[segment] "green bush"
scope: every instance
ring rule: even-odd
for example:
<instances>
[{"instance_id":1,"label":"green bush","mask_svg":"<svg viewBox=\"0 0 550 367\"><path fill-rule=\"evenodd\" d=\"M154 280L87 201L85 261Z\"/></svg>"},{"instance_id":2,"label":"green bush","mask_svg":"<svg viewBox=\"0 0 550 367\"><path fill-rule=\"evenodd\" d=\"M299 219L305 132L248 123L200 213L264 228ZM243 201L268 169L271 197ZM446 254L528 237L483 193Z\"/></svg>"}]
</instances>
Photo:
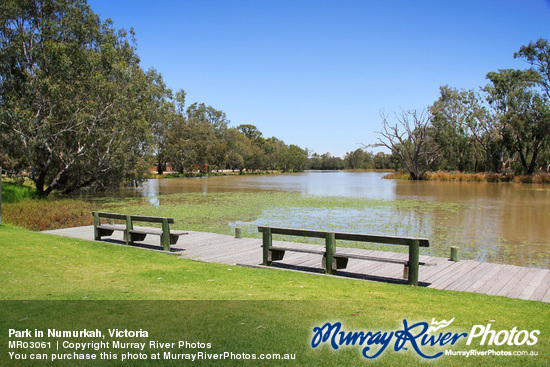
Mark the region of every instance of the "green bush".
<instances>
[{"instance_id":1,"label":"green bush","mask_svg":"<svg viewBox=\"0 0 550 367\"><path fill-rule=\"evenodd\" d=\"M26 199L34 198L38 197L35 189L29 187L7 183L2 183L2 203L14 203L22 201Z\"/></svg>"}]
</instances>

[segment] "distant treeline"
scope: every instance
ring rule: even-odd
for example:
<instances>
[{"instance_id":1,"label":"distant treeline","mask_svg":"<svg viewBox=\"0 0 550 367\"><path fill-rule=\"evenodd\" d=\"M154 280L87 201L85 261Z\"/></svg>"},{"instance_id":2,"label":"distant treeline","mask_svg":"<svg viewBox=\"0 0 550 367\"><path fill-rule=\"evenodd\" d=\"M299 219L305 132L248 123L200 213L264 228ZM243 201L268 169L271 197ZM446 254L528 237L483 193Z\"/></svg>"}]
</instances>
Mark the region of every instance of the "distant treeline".
<instances>
[{"instance_id":1,"label":"distant treeline","mask_svg":"<svg viewBox=\"0 0 550 367\"><path fill-rule=\"evenodd\" d=\"M399 162L392 155L381 152L375 154L375 153L360 148L348 153L343 158L331 156L331 153L320 154L314 153L310 156L309 163L309 169L316 170L331 170L354 169L398 169L400 166Z\"/></svg>"}]
</instances>

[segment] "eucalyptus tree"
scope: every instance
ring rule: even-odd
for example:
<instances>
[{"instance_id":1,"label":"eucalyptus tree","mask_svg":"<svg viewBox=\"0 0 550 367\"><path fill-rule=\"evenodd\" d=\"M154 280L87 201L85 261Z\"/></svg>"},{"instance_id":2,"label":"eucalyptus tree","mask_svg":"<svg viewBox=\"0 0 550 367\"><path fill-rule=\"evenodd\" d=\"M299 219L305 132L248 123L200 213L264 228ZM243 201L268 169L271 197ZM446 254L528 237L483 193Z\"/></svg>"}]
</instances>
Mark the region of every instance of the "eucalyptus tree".
<instances>
[{"instance_id":1,"label":"eucalyptus tree","mask_svg":"<svg viewBox=\"0 0 550 367\"><path fill-rule=\"evenodd\" d=\"M187 121L189 133L187 144L191 146L194 152L190 165L199 166L200 169L209 171L212 166L219 168L223 168L228 147L227 140L227 132L229 121L223 111L217 110L211 106L207 106L203 103L194 103L187 108Z\"/></svg>"},{"instance_id":2,"label":"eucalyptus tree","mask_svg":"<svg viewBox=\"0 0 550 367\"><path fill-rule=\"evenodd\" d=\"M253 141L259 138L263 135L261 131L254 125L250 124L242 124L238 126L237 125L237 130L241 132L245 137L252 141Z\"/></svg>"},{"instance_id":3,"label":"eucalyptus tree","mask_svg":"<svg viewBox=\"0 0 550 367\"><path fill-rule=\"evenodd\" d=\"M441 150L443 163L452 165L453 160L458 170L488 171L503 173L510 167L511 158L506 148L503 122L488 102L487 95L478 93L473 90L459 90L445 86L440 88L441 96L430 108L433 115L433 126L432 137Z\"/></svg>"},{"instance_id":4,"label":"eucalyptus tree","mask_svg":"<svg viewBox=\"0 0 550 367\"><path fill-rule=\"evenodd\" d=\"M375 154L373 161L374 167L372 168L379 169L401 169L405 168L402 165L399 157L396 158L397 162L396 164L392 164L393 158L394 157L393 153L391 154L387 154L383 152L379 152Z\"/></svg>"},{"instance_id":5,"label":"eucalyptus tree","mask_svg":"<svg viewBox=\"0 0 550 367\"><path fill-rule=\"evenodd\" d=\"M333 156L328 152L320 155L316 153L311 154L309 161L309 168L317 170L340 170L346 167L347 161L346 161L339 157ZM362 168L360 167L348 167L351 168Z\"/></svg>"},{"instance_id":6,"label":"eucalyptus tree","mask_svg":"<svg viewBox=\"0 0 550 367\"><path fill-rule=\"evenodd\" d=\"M526 70L507 69L488 73L487 78L491 82L482 89L486 94L486 99L493 111L496 126L502 139L510 160L510 170L515 173L533 174L537 168L547 169L549 161L541 162L548 155L550 147L550 46L547 40L540 39L522 47L513 57L525 59L532 67Z\"/></svg>"},{"instance_id":7,"label":"eucalyptus tree","mask_svg":"<svg viewBox=\"0 0 550 367\"><path fill-rule=\"evenodd\" d=\"M478 103L478 99L473 90L459 90L444 85L440 90L440 98L429 108L433 116L432 123L432 136L435 143L440 147L441 159L438 166L440 169L466 171L476 171L485 167L486 156L484 152L482 134L478 137L482 142L477 141L478 127L485 123L485 115L482 108Z\"/></svg>"},{"instance_id":8,"label":"eucalyptus tree","mask_svg":"<svg viewBox=\"0 0 550 367\"><path fill-rule=\"evenodd\" d=\"M149 162L145 158L149 152L150 130L147 118L154 106L148 75L140 68L133 33L114 29L110 20L103 22L83 0L4 0L0 8L0 121L3 138L15 143L9 153L13 157L25 159L39 194L46 196L56 189L68 192L91 185L103 187L117 185L123 182L139 182L148 169Z\"/></svg>"},{"instance_id":9,"label":"eucalyptus tree","mask_svg":"<svg viewBox=\"0 0 550 367\"><path fill-rule=\"evenodd\" d=\"M163 139L164 143L163 148L163 153L171 163L172 169L180 173L193 170L192 162L196 160L194 156L194 147L192 143L192 139L191 132L187 123L185 116L177 113L163 132Z\"/></svg>"},{"instance_id":10,"label":"eucalyptus tree","mask_svg":"<svg viewBox=\"0 0 550 367\"><path fill-rule=\"evenodd\" d=\"M282 167L282 172L301 172L307 169L309 164L308 156L309 156L307 149L303 149L298 146L292 144L284 148Z\"/></svg>"},{"instance_id":11,"label":"eucalyptus tree","mask_svg":"<svg viewBox=\"0 0 550 367\"><path fill-rule=\"evenodd\" d=\"M275 170L282 169L282 166L285 159L285 153L287 146L284 141L275 137L271 137L263 140L261 147L261 157L262 167L268 170Z\"/></svg>"},{"instance_id":12,"label":"eucalyptus tree","mask_svg":"<svg viewBox=\"0 0 550 367\"><path fill-rule=\"evenodd\" d=\"M550 45L548 40L540 38L535 42L531 42L527 45L521 46L520 50L514 54L514 58L522 58L532 66L531 70L537 71L538 75L535 82L543 88L546 97L550 98Z\"/></svg>"},{"instance_id":13,"label":"eucalyptus tree","mask_svg":"<svg viewBox=\"0 0 550 367\"><path fill-rule=\"evenodd\" d=\"M227 133L228 135L228 149L226 159L227 164L229 169L234 170L238 169L241 173L246 167L244 162L249 159L249 157L252 153L252 148L250 139L246 137L243 133L236 128L229 128Z\"/></svg>"},{"instance_id":14,"label":"eucalyptus tree","mask_svg":"<svg viewBox=\"0 0 550 367\"><path fill-rule=\"evenodd\" d=\"M263 169L267 169L266 154L266 149L268 149L269 144L263 136L262 132L254 125L250 124L240 124L236 129L246 141L243 141L242 138L239 139L241 143L240 145L242 153L244 169L245 168L253 171Z\"/></svg>"},{"instance_id":15,"label":"eucalyptus tree","mask_svg":"<svg viewBox=\"0 0 550 367\"><path fill-rule=\"evenodd\" d=\"M148 72L151 76L153 87L155 108L153 109L151 115L147 117L151 122L152 140L152 144L154 159L157 169L157 174L163 174L171 160L170 152L169 139L173 125L177 125L183 116L183 110L185 103L185 91L179 90L174 96L169 88L167 88L160 75L153 70Z\"/></svg>"},{"instance_id":16,"label":"eucalyptus tree","mask_svg":"<svg viewBox=\"0 0 550 367\"><path fill-rule=\"evenodd\" d=\"M382 130L377 133L381 136L378 139L379 143L370 145L374 147L378 147L382 146L387 148L398 157L410 176L411 180L421 180L425 174L432 166L441 155L437 145L433 143L430 136L432 116L428 110L419 111L415 110L404 111L399 115L395 114L394 117L395 122L391 122L388 115L383 113L381 114L382 122Z\"/></svg>"},{"instance_id":17,"label":"eucalyptus tree","mask_svg":"<svg viewBox=\"0 0 550 367\"><path fill-rule=\"evenodd\" d=\"M354 151L346 153L344 160L346 167L352 169L361 169L374 168L374 156L372 152L368 152L363 149L359 148Z\"/></svg>"},{"instance_id":18,"label":"eucalyptus tree","mask_svg":"<svg viewBox=\"0 0 550 367\"><path fill-rule=\"evenodd\" d=\"M535 42L531 42L527 45L522 46L518 52L514 54L514 58L521 58L531 65L531 70L536 71L538 74L534 80L535 84L538 88L539 92L543 97L536 97L536 102L538 106L535 110L536 119L539 121L539 129L545 131L547 138L550 136L549 126L550 122L550 45L548 40L540 38ZM550 141L546 140L542 145L542 148L539 154L539 169L550 172Z\"/></svg>"},{"instance_id":19,"label":"eucalyptus tree","mask_svg":"<svg viewBox=\"0 0 550 367\"><path fill-rule=\"evenodd\" d=\"M518 162L518 167L512 167L513 171L520 173L533 174L537 165L539 154L550 145L550 107L548 98L534 88L541 76L533 70L507 70L487 73L487 78L492 82L484 88L487 94L487 100L494 109L496 117L499 121L499 125L506 149L513 159L512 163Z\"/></svg>"}]
</instances>

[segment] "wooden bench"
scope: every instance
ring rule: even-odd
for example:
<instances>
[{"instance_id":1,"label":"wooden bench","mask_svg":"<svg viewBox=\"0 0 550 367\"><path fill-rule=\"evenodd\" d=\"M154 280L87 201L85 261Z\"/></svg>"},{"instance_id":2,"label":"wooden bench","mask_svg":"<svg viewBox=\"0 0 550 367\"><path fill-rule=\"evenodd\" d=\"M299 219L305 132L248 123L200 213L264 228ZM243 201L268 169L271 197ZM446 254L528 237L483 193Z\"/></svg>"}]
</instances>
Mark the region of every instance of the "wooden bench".
<instances>
[{"instance_id":1,"label":"wooden bench","mask_svg":"<svg viewBox=\"0 0 550 367\"><path fill-rule=\"evenodd\" d=\"M286 251L310 253L318 254L323 256L322 267L330 274L335 274L338 269L346 269L349 258L356 259L400 264L404 265L404 278L408 280L408 284L418 286L418 281L419 265L436 265L431 263L419 262L419 247L429 247L429 243L428 239L363 234L328 232L298 229L271 227L265 227L259 226L258 230L263 233L263 265L270 266L272 262L282 260ZM380 243L384 244L403 245L409 247L409 255L408 260L378 257L358 254L346 253L343 251L336 251L336 239L352 241ZM308 237L319 238L324 238L326 243L325 248L320 247L319 249L293 246L272 246L272 234L277 234Z\"/></svg>"},{"instance_id":2,"label":"wooden bench","mask_svg":"<svg viewBox=\"0 0 550 367\"><path fill-rule=\"evenodd\" d=\"M124 234L124 239L129 246L136 241L143 241L148 234L160 235L160 243L164 251L170 251L170 246L177 243L179 236L186 234L188 232L170 230L169 225L174 223L174 218L131 215L102 212L92 211L94 219L94 240L100 240L104 236L111 236L114 231L122 231ZM140 227L133 227L134 222L162 223L162 228ZM120 224L114 224L114 219L126 221L124 225ZM100 218L106 218L110 221L107 223L101 223Z\"/></svg>"}]
</instances>

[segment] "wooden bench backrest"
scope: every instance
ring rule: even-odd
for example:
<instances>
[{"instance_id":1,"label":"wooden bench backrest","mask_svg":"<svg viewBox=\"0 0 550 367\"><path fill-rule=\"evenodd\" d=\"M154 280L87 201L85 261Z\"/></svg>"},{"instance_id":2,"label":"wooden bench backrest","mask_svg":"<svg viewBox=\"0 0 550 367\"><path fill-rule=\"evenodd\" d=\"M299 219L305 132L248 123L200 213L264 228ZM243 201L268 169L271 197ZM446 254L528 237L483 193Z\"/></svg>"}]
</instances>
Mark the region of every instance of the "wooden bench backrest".
<instances>
[{"instance_id":1,"label":"wooden bench backrest","mask_svg":"<svg viewBox=\"0 0 550 367\"><path fill-rule=\"evenodd\" d=\"M364 234L345 233L339 232L334 232L336 240L345 240L361 242L368 242L389 244L409 246L410 242L414 240L418 241L420 247L429 247L429 240L422 238L401 237L393 236L387 236ZM300 229L295 229L275 227L267 227L259 226L258 228L259 232L264 232L264 229L270 228L272 234L278 234L317 238L325 238L328 232Z\"/></svg>"},{"instance_id":2,"label":"wooden bench backrest","mask_svg":"<svg viewBox=\"0 0 550 367\"><path fill-rule=\"evenodd\" d=\"M146 216L134 215L130 215L132 221L151 222L158 223L162 223L164 219L168 219L168 223L173 224L174 220L173 218L159 217ZM95 211L91 213L95 214L97 213L98 217L108 218L113 219L126 220L129 215L122 214L102 212L95 212Z\"/></svg>"}]
</instances>

